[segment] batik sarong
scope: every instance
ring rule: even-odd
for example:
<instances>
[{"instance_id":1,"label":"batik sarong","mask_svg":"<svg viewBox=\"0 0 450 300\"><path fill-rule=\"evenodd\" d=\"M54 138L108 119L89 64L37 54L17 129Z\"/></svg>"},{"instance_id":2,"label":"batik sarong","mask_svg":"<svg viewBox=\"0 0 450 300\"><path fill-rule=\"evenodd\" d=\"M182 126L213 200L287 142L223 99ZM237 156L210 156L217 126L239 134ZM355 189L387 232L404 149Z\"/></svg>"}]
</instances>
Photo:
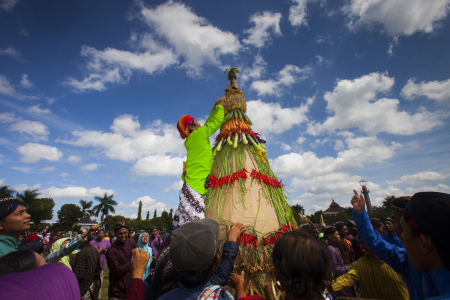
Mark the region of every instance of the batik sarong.
<instances>
[{"instance_id":1,"label":"batik sarong","mask_svg":"<svg viewBox=\"0 0 450 300\"><path fill-rule=\"evenodd\" d=\"M205 218L204 212L205 204L204 205L205 196L199 193L192 188L186 183L184 183L181 189L179 194L180 202L178 207L173 218L172 229L175 230L184 224L188 222Z\"/></svg>"}]
</instances>

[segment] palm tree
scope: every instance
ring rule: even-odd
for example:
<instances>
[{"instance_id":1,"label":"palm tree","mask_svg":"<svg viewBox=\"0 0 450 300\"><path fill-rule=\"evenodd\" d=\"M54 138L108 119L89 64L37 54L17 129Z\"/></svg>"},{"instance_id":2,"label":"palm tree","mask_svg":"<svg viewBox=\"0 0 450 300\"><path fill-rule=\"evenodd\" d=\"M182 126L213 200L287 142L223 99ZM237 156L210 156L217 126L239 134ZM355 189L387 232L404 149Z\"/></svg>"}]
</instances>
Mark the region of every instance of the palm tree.
<instances>
[{"instance_id":1,"label":"palm tree","mask_svg":"<svg viewBox=\"0 0 450 300\"><path fill-rule=\"evenodd\" d=\"M31 190L27 189L22 193L17 193L17 199L21 200L22 201L24 206L26 207L30 207L36 199L37 200L38 200L38 196L41 194L37 192L39 190L37 189Z\"/></svg>"},{"instance_id":2,"label":"palm tree","mask_svg":"<svg viewBox=\"0 0 450 300\"><path fill-rule=\"evenodd\" d=\"M81 199L80 198L80 202L79 200L82 209L83 215L83 217L90 216L92 211L90 210L89 210L92 206L93 205L93 201L89 201Z\"/></svg>"},{"instance_id":3,"label":"palm tree","mask_svg":"<svg viewBox=\"0 0 450 300\"><path fill-rule=\"evenodd\" d=\"M12 188L7 185L1 185L0 188L0 199L12 197L15 193L15 192Z\"/></svg>"},{"instance_id":4,"label":"palm tree","mask_svg":"<svg viewBox=\"0 0 450 300\"><path fill-rule=\"evenodd\" d=\"M101 213L101 221L103 222L105 216L107 216L111 211L111 213L115 213L115 209L114 208L118 203L114 200L112 199L114 195L110 195L108 196L106 192L103 197L98 197L97 195L94 199L100 202L99 204L93 207L94 214L98 217Z\"/></svg>"}]
</instances>

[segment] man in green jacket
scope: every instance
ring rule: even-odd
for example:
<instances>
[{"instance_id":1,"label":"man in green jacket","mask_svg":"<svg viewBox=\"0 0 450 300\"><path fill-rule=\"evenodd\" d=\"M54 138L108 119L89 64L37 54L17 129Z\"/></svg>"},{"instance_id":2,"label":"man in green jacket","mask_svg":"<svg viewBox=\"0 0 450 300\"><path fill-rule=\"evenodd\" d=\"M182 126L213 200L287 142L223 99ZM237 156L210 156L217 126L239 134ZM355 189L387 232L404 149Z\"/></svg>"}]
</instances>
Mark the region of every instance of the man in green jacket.
<instances>
[{"instance_id":1,"label":"man in green jacket","mask_svg":"<svg viewBox=\"0 0 450 300\"><path fill-rule=\"evenodd\" d=\"M202 127L192 116L185 115L180 118L177 124L177 128L180 134L181 138L186 139L184 143L187 153L187 159L184 165L184 169L182 178L184 183L180 191L180 204L173 218L172 229L175 230L187 222L204 218L204 202L206 191L205 185L207 178L211 171L213 157L209 138L219 129L223 122L224 118L224 113L225 99L219 97L210 113L210 115Z\"/></svg>"}]
</instances>

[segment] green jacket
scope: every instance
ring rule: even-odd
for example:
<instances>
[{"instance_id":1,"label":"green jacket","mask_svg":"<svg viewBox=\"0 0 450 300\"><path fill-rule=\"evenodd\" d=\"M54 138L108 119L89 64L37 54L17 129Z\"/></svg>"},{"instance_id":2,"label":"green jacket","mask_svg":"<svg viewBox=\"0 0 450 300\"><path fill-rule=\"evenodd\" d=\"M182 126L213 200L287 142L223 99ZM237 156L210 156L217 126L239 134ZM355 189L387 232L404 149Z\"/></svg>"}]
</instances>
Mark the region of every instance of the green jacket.
<instances>
[{"instance_id":1,"label":"green jacket","mask_svg":"<svg viewBox=\"0 0 450 300\"><path fill-rule=\"evenodd\" d=\"M186 139L184 144L187 151L187 159L185 163L186 172L185 179L187 184L200 194L206 194L205 184L207 176L209 175L211 171L213 158L212 154L212 150L209 138L219 129L224 119L224 108L220 105L216 105L216 111L211 110L210 115L204 125L190 133Z\"/></svg>"}]
</instances>

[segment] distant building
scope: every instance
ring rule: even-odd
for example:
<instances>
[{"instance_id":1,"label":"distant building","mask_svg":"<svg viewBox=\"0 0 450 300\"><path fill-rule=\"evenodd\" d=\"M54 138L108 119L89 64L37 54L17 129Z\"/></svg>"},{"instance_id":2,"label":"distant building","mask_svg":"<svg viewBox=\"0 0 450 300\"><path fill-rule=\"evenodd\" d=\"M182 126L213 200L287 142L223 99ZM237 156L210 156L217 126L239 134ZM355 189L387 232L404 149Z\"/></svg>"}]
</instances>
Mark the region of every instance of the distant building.
<instances>
[{"instance_id":1,"label":"distant building","mask_svg":"<svg viewBox=\"0 0 450 300\"><path fill-rule=\"evenodd\" d=\"M326 216L335 218L339 212L343 211L347 210L346 209L342 207L332 199L332 203L330 204L328 209L327 209L322 213Z\"/></svg>"},{"instance_id":2,"label":"distant building","mask_svg":"<svg viewBox=\"0 0 450 300\"><path fill-rule=\"evenodd\" d=\"M89 217L90 216L86 216L79 221L73 224L74 226L76 225L80 227L80 229L88 229L92 227L93 225L97 225L97 222L92 221Z\"/></svg>"}]
</instances>

